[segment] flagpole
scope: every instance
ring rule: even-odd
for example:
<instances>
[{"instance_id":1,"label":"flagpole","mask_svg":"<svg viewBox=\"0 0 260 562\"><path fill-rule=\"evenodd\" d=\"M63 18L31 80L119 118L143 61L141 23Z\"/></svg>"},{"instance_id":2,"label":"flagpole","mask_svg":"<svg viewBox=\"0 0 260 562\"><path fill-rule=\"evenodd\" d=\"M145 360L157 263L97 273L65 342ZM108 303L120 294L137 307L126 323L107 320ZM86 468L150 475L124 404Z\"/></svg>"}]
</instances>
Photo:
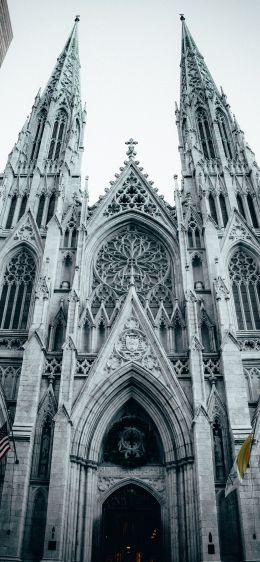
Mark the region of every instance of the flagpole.
<instances>
[{"instance_id":1,"label":"flagpole","mask_svg":"<svg viewBox=\"0 0 260 562\"><path fill-rule=\"evenodd\" d=\"M8 411L8 418L9 424L11 431L12 438L14 450L15 456L15 464L19 464L19 460L17 454L15 441L12 427L11 418L11 413L9 409Z\"/></svg>"}]
</instances>

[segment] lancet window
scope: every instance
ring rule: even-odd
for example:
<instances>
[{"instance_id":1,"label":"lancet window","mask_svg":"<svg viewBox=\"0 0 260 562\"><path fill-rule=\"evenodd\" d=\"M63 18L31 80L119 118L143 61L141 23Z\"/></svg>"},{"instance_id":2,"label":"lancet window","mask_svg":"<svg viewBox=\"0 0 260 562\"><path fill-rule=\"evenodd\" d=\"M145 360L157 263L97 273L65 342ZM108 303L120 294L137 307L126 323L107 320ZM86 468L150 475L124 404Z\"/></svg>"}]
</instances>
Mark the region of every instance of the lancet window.
<instances>
[{"instance_id":1,"label":"lancet window","mask_svg":"<svg viewBox=\"0 0 260 562\"><path fill-rule=\"evenodd\" d=\"M64 248L75 248L77 244L77 230L75 222L72 218L67 225L64 235L63 244Z\"/></svg>"},{"instance_id":2,"label":"lancet window","mask_svg":"<svg viewBox=\"0 0 260 562\"><path fill-rule=\"evenodd\" d=\"M189 222L188 229L188 246L191 248L200 248L201 246L201 233L196 221L191 218Z\"/></svg>"},{"instance_id":3,"label":"lancet window","mask_svg":"<svg viewBox=\"0 0 260 562\"><path fill-rule=\"evenodd\" d=\"M210 213L212 217L218 226L218 220L216 208L215 201L213 196L210 192L209 199L209 201Z\"/></svg>"},{"instance_id":4,"label":"lancet window","mask_svg":"<svg viewBox=\"0 0 260 562\"><path fill-rule=\"evenodd\" d=\"M47 215L46 224L47 225L51 219L54 214L55 208L56 198L54 193L53 192L49 200Z\"/></svg>"},{"instance_id":5,"label":"lancet window","mask_svg":"<svg viewBox=\"0 0 260 562\"><path fill-rule=\"evenodd\" d=\"M27 201L28 198L27 195L24 195L21 201L19 212L18 218L18 222L20 219L24 214L26 209Z\"/></svg>"},{"instance_id":6,"label":"lancet window","mask_svg":"<svg viewBox=\"0 0 260 562\"><path fill-rule=\"evenodd\" d=\"M39 115L38 119L38 123L35 138L33 144L32 150L31 157L32 160L36 160L38 156L44 128L46 120L47 113L45 109L43 109Z\"/></svg>"},{"instance_id":7,"label":"lancet window","mask_svg":"<svg viewBox=\"0 0 260 562\"><path fill-rule=\"evenodd\" d=\"M242 198L239 193L237 196L237 203L239 212L240 212L245 219L246 219L244 207L243 203Z\"/></svg>"},{"instance_id":8,"label":"lancet window","mask_svg":"<svg viewBox=\"0 0 260 562\"><path fill-rule=\"evenodd\" d=\"M52 137L49 150L48 159L51 160L58 160L60 156L62 146L66 131L67 115L64 109L61 109L58 114L55 121L52 133Z\"/></svg>"},{"instance_id":9,"label":"lancet window","mask_svg":"<svg viewBox=\"0 0 260 562\"><path fill-rule=\"evenodd\" d=\"M231 259L229 266L229 272L232 284L232 288L237 321L238 330L260 330L260 280L259 269L254 259L242 249L238 249Z\"/></svg>"},{"instance_id":10,"label":"lancet window","mask_svg":"<svg viewBox=\"0 0 260 562\"><path fill-rule=\"evenodd\" d=\"M249 194L247 195L247 199L248 207L249 211L253 227L256 228L260 227L259 226L255 210L255 208L252 196Z\"/></svg>"},{"instance_id":11,"label":"lancet window","mask_svg":"<svg viewBox=\"0 0 260 562\"><path fill-rule=\"evenodd\" d=\"M43 193L40 197L38 207L36 221L39 228L42 226L42 221L45 204L46 198L44 194Z\"/></svg>"},{"instance_id":12,"label":"lancet window","mask_svg":"<svg viewBox=\"0 0 260 562\"><path fill-rule=\"evenodd\" d=\"M212 138L212 136L206 112L202 107L197 110L197 120L200 139L204 156L206 159L215 158L215 153Z\"/></svg>"},{"instance_id":13,"label":"lancet window","mask_svg":"<svg viewBox=\"0 0 260 562\"><path fill-rule=\"evenodd\" d=\"M226 158L230 158L230 160L233 156L232 151L232 146L230 138L230 134L229 129L226 118L222 112L218 110L217 115L217 122L221 139Z\"/></svg>"},{"instance_id":14,"label":"lancet window","mask_svg":"<svg viewBox=\"0 0 260 562\"><path fill-rule=\"evenodd\" d=\"M33 258L26 249L22 248L16 255L12 257L7 267L4 275L0 301L0 325L1 329L21 329L26 330L28 326L28 319L30 308L32 292L35 275L35 263Z\"/></svg>"},{"instance_id":15,"label":"lancet window","mask_svg":"<svg viewBox=\"0 0 260 562\"><path fill-rule=\"evenodd\" d=\"M222 219L224 227L225 227L228 221L228 214L227 210L226 201L224 195L221 193L219 197L220 206L222 217Z\"/></svg>"},{"instance_id":16,"label":"lancet window","mask_svg":"<svg viewBox=\"0 0 260 562\"><path fill-rule=\"evenodd\" d=\"M6 229L10 229L12 226L13 220L17 202L17 196L16 194L12 196L9 209L6 225Z\"/></svg>"},{"instance_id":17,"label":"lancet window","mask_svg":"<svg viewBox=\"0 0 260 562\"><path fill-rule=\"evenodd\" d=\"M215 476L215 481L225 481L226 477L223 441L222 429L218 420L215 420L213 427L213 438L214 454Z\"/></svg>"}]
</instances>

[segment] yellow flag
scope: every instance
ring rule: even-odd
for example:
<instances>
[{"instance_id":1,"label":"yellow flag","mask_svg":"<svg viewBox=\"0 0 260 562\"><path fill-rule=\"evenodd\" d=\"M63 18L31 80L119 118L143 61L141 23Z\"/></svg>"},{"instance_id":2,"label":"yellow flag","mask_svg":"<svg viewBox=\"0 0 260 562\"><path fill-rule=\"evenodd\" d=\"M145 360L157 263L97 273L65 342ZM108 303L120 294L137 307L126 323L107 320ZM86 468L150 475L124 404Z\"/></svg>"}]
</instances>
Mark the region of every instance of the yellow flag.
<instances>
[{"instance_id":1,"label":"yellow flag","mask_svg":"<svg viewBox=\"0 0 260 562\"><path fill-rule=\"evenodd\" d=\"M253 432L251 432L246 439L243 444L237 456L236 461L236 462L241 478L243 478L247 468L248 468L250 459L251 447L252 440L253 436Z\"/></svg>"},{"instance_id":2,"label":"yellow flag","mask_svg":"<svg viewBox=\"0 0 260 562\"><path fill-rule=\"evenodd\" d=\"M242 445L236 458L229 475L227 479L225 491L225 497L227 497L233 490L237 489L242 482L245 473L249 465L251 449L253 434L253 432L251 432L246 439Z\"/></svg>"}]
</instances>

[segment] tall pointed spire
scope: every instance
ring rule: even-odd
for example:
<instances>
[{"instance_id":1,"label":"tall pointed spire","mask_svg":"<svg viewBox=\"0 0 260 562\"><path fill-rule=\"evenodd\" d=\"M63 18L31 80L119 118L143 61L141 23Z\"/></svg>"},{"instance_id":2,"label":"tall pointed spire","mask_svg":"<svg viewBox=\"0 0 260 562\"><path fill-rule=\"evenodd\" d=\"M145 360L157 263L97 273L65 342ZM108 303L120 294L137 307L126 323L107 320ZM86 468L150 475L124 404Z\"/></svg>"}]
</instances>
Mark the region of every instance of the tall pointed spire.
<instances>
[{"instance_id":1,"label":"tall pointed spire","mask_svg":"<svg viewBox=\"0 0 260 562\"><path fill-rule=\"evenodd\" d=\"M219 94L218 90L204 60L204 59L197 46L186 24L183 14L181 14L182 28L182 41L181 64L181 96L191 96L194 94L199 94L203 96L209 97L213 96L214 91Z\"/></svg>"},{"instance_id":2,"label":"tall pointed spire","mask_svg":"<svg viewBox=\"0 0 260 562\"><path fill-rule=\"evenodd\" d=\"M59 57L46 87L42 95L42 100L49 101L53 97L59 96L62 91L68 96L74 95L80 100L80 88L79 71L80 67L78 45L78 28L79 16L76 16L74 25L71 33Z\"/></svg>"}]
</instances>

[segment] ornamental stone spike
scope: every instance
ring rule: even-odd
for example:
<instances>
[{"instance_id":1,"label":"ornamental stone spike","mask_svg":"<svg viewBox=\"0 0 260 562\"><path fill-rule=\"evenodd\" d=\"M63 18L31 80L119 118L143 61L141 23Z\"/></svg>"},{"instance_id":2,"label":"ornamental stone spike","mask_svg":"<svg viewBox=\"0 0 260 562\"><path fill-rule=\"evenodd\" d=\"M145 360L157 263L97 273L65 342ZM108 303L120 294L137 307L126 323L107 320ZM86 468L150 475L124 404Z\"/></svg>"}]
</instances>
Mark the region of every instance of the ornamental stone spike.
<instances>
[{"instance_id":1,"label":"ornamental stone spike","mask_svg":"<svg viewBox=\"0 0 260 562\"><path fill-rule=\"evenodd\" d=\"M129 160L132 160L137 154L135 150L135 145L139 144L137 143L139 142L132 139L134 138L130 138L129 140L124 143L129 147L126 153L127 157L128 155Z\"/></svg>"}]
</instances>

